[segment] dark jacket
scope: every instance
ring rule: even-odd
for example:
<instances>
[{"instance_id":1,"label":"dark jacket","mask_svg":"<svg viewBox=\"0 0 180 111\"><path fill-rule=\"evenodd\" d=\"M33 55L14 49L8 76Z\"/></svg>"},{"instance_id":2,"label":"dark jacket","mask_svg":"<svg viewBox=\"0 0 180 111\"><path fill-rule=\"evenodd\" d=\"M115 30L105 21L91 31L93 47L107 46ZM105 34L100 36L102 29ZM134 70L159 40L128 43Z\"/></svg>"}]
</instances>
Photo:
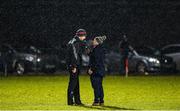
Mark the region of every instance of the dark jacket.
<instances>
[{"instance_id":1,"label":"dark jacket","mask_svg":"<svg viewBox=\"0 0 180 111\"><path fill-rule=\"evenodd\" d=\"M90 67L93 72L93 75L96 76L104 76L105 74L105 65L104 67L105 59L105 50L102 45L99 45L95 47L90 54L90 56L89 69Z\"/></svg>"},{"instance_id":2,"label":"dark jacket","mask_svg":"<svg viewBox=\"0 0 180 111\"><path fill-rule=\"evenodd\" d=\"M122 40L119 45L121 54L123 56L128 57L129 48L129 44L128 41L126 41Z\"/></svg>"},{"instance_id":3,"label":"dark jacket","mask_svg":"<svg viewBox=\"0 0 180 111\"><path fill-rule=\"evenodd\" d=\"M68 68L80 67L82 62L82 55L84 51L84 48L85 46L83 41L80 41L78 37L75 37L71 40L70 40L67 46L67 49L66 60Z\"/></svg>"}]
</instances>

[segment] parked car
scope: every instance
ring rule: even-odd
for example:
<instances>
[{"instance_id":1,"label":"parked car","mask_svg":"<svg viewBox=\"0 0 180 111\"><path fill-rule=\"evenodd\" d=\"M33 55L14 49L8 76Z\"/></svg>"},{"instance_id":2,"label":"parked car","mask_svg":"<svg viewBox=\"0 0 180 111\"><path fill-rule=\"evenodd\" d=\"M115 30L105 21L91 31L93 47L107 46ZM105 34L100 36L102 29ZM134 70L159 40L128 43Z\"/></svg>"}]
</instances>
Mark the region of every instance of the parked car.
<instances>
[{"instance_id":1,"label":"parked car","mask_svg":"<svg viewBox=\"0 0 180 111\"><path fill-rule=\"evenodd\" d=\"M172 57L174 62L176 63L176 70L179 71L180 71L180 44L170 44L172 45L168 45L162 48L161 51L162 54L168 56L168 57Z\"/></svg>"},{"instance_id":2,"label":"parked car","mask_svg":"<svg viewBox=\"0 0 180 111\"><path fill-rule=\"evenodd\" d=\"M57 71L63 71L67 70L66 59L66 49L62 48L53 47L49 48L47 50L47 48L43 50L42 49L40 50L44 53L43 56L44 54L49 55L54 55L56 58L56 67Z\"/></svg>"},{"instance_id":3,"label":"parked car","mask_svg":"<svg viewBox=\"0 0 180 111\"><path fill-rule=\"evenodd\" d=\"M147 72L159 72L160 70L160 62L157 58L149 56L142 55L138 54L139 53L134 50L129 52L128 60L129 64L129 71L132 72L144 73L145 74ZM106 54L106 68L108 72L114 72L112 71L119 72L121 63L120 60L121 62L121 56L119 52L110 51L110 52Z\"/></svg>"},{"instance_id":4,"label":"parked car","mask_svg":"<svg viewBox=\"0 0 180 111\"><path fill-rule=\"evenodd\" d=\"M4 67L6 63L7 65L7 70L10 72L15 72L20 75L24 74L26 72L33 71L38 72L36 71L49 72L54 73L56 70L56 66L57 56L55 55L51 55L45 54L38 49L33 46L26 47L22 49L16 49L9 45L5 44L4 44L0 46L0 51L1 55L0 57L1 69L3 69L3 65Z\"/></svg>"},{"instance_id":5,"label":"parked car","mask_svg":"<svg viewBox=\"0 0 180 111\"><path fill-rule=\"evenodd\" d=\"M161 50L148 46L138 46L140 47L136 47L136 51L141 55L153 57L157 58L160 62L161 68L161 72L166 73L166 72L170 73L168 72L174 72L172 73L176 72L176 63L174 62L172 57L169 57L163 54L161 54Z\"/></svg>"}]
</instances>

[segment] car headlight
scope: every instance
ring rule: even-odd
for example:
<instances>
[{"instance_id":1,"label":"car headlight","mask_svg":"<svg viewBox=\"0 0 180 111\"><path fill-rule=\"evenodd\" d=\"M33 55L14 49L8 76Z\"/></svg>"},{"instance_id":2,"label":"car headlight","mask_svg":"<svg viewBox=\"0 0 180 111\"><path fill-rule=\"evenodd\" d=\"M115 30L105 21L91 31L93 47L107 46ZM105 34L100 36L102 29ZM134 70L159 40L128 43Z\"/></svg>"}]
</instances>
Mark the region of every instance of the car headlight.
<instances>
[{"instance_id":1,"label":"car headlight","mask_svg":"<svg viewBox=\"0 0 180 111\"><path fill-rule=\"evenodd\" d=\"M158 63L159 65L160 61L157 59L153 58L149 58L148 60L149 62Z\"/></svg>"},{"instance_id":2,"label":"car headlight","mask_svg":"<svg viewBox=\"0 0 180 111\"><path fill-rule=\"evenodd\" d=\"M28 56L24 58L28 61L33 61L35 59L31 56Z\"/></svg>"},{"instance_id":3,"label":"car headlight","mask_svg":"<svg viewBox=\"0 0 180 111\"><path fill-rule=\"evenodd\" d=\"M38 57L37 62L40 62L41 60L41 58L39 58Z\"/></svg>"}]
</instances>

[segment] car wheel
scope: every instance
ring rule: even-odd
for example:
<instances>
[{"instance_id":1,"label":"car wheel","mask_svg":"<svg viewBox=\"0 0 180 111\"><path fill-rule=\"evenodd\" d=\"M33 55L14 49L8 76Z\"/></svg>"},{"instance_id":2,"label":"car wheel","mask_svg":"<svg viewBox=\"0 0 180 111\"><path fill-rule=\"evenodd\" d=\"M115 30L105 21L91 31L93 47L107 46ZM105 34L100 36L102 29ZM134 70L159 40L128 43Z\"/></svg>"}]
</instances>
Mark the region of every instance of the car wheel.
<instances>
[{"instance_id":1,"label":"car wheel","mask_svg":"<svg viewBox=\"0 0 180 111\"><path fill-rule=\"evenodd\" d=\"M16 69L15 70L18 75L23 75L25 71L25 68L23 63L18 62L16 65Z\"/></svg>"},{"instance_id":2,"label":"car wheel","mask_svg":"<svg viewBox=\"0 0 180 111\"><path fill-rule=\"evenodd\" d=\"M137 72L141 74L146 74L147 73L146 70L146 65L142 62L141 62L137 64Z\"/></svg>"}]
</instances>

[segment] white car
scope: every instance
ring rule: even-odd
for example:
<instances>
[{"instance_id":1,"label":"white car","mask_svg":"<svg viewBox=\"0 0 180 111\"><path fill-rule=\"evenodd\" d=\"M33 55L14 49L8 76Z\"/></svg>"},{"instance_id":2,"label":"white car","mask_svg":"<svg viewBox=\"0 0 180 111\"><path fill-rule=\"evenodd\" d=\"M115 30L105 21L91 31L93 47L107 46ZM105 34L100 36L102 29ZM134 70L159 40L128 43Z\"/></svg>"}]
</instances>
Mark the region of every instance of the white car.
<instances>
[{"instance_id":1,"label":"white car","mask_svg":"<svg viewBox=\"0 0 180 111\"><path fill-rule=\"evenodd\" d=\"M180 71L180 44L173 44L169 45L168 45L164 47L163 47L161 51L163 52L161 53L167 56L172 57L174 62L176 63L176 67L177 71Z\"/></svg>"}]
</instances>

